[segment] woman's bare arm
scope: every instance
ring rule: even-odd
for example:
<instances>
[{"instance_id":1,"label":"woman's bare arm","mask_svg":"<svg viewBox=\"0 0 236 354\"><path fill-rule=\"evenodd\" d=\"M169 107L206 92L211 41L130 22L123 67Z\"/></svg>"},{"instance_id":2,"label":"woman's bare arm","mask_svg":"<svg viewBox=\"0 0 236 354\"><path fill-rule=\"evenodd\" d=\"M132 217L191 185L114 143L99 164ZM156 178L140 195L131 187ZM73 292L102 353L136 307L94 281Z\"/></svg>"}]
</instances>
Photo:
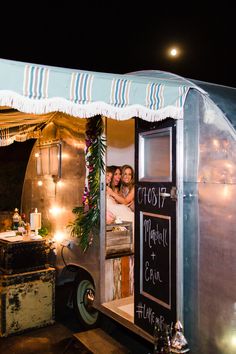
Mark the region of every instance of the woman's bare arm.
<instances>
[{"instance_id":1,"label":"woman's bare arm","mask_svg":"<svg viewBox=\"0 0 236 354\"><path fill-rule=\"evenodd\" d=\"M126 197L124 197L119 194L118 194L112 190L112 189L108 187L107 190L108 194L114 198L118 203L127 205L133 202L134 198L134 186L131 190Z\"/></svg>"}]
</instances>

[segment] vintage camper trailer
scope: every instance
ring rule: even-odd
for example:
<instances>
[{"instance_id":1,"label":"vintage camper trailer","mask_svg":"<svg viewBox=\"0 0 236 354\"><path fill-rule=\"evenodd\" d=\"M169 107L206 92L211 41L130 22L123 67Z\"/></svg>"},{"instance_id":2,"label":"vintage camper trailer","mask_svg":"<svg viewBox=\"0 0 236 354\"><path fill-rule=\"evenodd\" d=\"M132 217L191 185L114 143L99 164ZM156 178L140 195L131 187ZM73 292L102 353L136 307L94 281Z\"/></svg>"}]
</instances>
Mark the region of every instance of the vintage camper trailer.
<instances>
[{"instance_id":1,"label":"vintage camper trailer","mask_svg":"<svg viewBox=\"0 0 236 354\"><path fill-rule=\"evenodd\" d=\"M143 71L122 75L89 72L4 60L0 60L0 146L31 138L35 140L25 176L21 203L22 209L27 215L36 207L41 212L43 225L48 228L51 237L62 236L56 245L56 265L58 282L73 280L75 284L73 299L74 308L82 324L87 328L97 326L98 314L102 312L149 341L153 341L154 324L181 321L192 353L234 353L236 346L236 245L234 241L236 226L235 218L236 146L236 89L183 78L173 74L159 71ZM135 169L135 211L132 219L129 213L122 217L116 213L120 223L106 225L106 196L105 171L102 167L102 160L105 166L129 164ZM71 211L78 206L87 207L84 202L89 195L89 177L99 175L99 191L94 187L95 207L92 214L95 219L99 208L99 233L90 234L85 252L78 244L79 240L71 235L71 229L67 227L78 215ZM94 229L93 219L88 219L87 227Z\"/></svg>"}]
</instances>

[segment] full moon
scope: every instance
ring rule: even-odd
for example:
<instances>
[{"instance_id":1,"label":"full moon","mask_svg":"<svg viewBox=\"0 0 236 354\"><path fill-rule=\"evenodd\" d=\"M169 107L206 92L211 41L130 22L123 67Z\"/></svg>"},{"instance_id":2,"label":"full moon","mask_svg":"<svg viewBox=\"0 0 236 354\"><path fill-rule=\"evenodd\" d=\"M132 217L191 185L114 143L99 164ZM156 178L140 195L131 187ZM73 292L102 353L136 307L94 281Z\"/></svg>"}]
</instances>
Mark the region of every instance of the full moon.
<instances>
[{"instance_id":1,"label":"full moon","mask_svg":"<svg viewBox=\"0 0 236 354\"><path fill-rule=\"evenodd\" d=\"M175 48L171 48L170 50L170 54L172 57L176 57L178 54L178 50Z\"/></svg>"},{"instance_id":2,"label":"full moon","mask_svg":"<svg viewBox=\"0 0 236 354\"><path fill-rule=\"evenodd\" d=\"M180 45L174 44L170 45L168 45L165 49L165 56L169 58L170 60L173 59L171 60L176 60L176 61L182 57L183 53L183 51Z\"/></svg>"}]
</instances>

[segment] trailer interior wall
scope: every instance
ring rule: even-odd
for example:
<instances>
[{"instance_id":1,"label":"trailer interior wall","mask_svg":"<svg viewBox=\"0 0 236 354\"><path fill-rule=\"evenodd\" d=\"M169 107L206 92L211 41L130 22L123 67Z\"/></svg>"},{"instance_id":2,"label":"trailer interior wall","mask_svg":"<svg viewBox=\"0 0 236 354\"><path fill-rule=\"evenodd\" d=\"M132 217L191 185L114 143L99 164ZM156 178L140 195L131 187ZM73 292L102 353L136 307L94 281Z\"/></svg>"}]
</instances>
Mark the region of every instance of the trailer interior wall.
<instances>
[{"instance_id":1,"label":"trailer interior wall","mask_svg":"<svg viewBox=\"0 0 236 354\"><path fill-rule=\"evenodd\" d=\"M104 291L101 297L103 303L105 307L111 307L117 310L116 301L118 301L120 306L122 305L122 299L133 296L133 276L134 258L132 252L128 256L126 251L122 256L122 235L120 235L120 239L118 243L121 248L117 255L107 255L104 264L104 271L100 273L105 275ZM107 156L106 163L107 166L111 165L120 166L127 164L132 166L134 169L134 127L135 123L134 119L123 121L119 121L107 118L106 123ZM122 205L117 205L110 209L106 202L106 208L124 221L132 222L134 220L134 216L130 219L131 215L128 218L126 206ZM130 226L132 245L134 241L134 235L132 231L134 229L134 225ZM106 239L108 238L108 234L111 234L109 224L106 227ZM112 239L116 238L113 234ZM129 214L133 214L130 210ZM119 249L118 245L115 246Z\"/></svg>"},{"instance_id":2,"label":"trailer interior wall","mask_svg":"<svg viewBox=\"0 0 236 354\"><path fill-rule=\"evenodd\" d=\"M26 171L22 195L22 210L28 216L33 209L37 208L42 215L42 226L47 227L52 238L56 236L65 240L71 239L70 230L67 226L75 217L72 211L74 207L82 205L82 199L85 183L85 157L84 153L85 143L85 128L86 120L71 117L71 125L65 116L61 115L61 119L53 121L46 125L42 132L40 138L36 140L29 159ZM99 289L99 247L92 247L87 251L87 255L85 258L82 251L74 241L71 248L63 247L59 241L55 243L57 256L55 265L57 269L57 282L58 284L73 280L77 272L64 271L67 264L78 264L78 258L82 267L89 269L93 276ZM56 142L60 142L61 146L61 176L58 180L48 171L44 174L38 174L37 168L38 162L35 154L39 152L41 148L47 147L45 153L50 153L47 146L52 146ZM37 184L41 181L42 185Z\"/></svg>"},{"instance_id":3,"label":"trailer interior wall","mask_svg":"<svg viewBox=\"0 0 236 354\"><path fill-rule=\"evenodd\" d=\"M132 165L130 166L134 167L134 119L123 121L119 121L112 119L107 119L107 165L112 165L121 166L125 164Z\"/></svg>"},{"instance_id":4,"label":"trailer interior wall","mask_svg":"<svg viewBox=\"0 0 236 354\"><path fill-rule=\"evenodd\" d=\"M235 132L233 127L229 125L227 120L215 104L207 104L201 95L195 91L190 91L185 107L184 132L184 139L185 143L184 150L185 155L184 178L184 297L185 332L190 344L191 352L226 354L235 353L235 331L236 273L236 245L235 241L236 227L235 219L236 211L236 205L235 201L236 195L236 151Z\"/></svg>"}]
</instances>

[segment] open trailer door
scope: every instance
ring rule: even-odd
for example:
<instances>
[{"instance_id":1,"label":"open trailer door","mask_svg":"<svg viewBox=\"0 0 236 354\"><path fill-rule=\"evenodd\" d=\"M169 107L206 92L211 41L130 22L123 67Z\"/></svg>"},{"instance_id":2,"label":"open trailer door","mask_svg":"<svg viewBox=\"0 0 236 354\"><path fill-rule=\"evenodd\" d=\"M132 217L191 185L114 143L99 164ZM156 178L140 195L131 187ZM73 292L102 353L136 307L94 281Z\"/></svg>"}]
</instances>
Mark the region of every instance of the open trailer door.
<instances>
[{"instance_id":1,"label":"open trailer door","mask_svg":"<svg viewBox=\"0 0 236 354\"><path fill-rule=\"evenodd\" d=\"M160 122L149 123L141 119L136 119L136 131L135 135L136 153L135 159L136 181L135 222L135 269L134 273L135 281L135 293L134 300L135 304L134 315L134 323L153 336L154 323L157 321L164 322L168 324L175 323L177 315L176 288L176 250L177 246L176 235L176 121L173 119L166 119Z\"/></svg>"}]
</instances>

